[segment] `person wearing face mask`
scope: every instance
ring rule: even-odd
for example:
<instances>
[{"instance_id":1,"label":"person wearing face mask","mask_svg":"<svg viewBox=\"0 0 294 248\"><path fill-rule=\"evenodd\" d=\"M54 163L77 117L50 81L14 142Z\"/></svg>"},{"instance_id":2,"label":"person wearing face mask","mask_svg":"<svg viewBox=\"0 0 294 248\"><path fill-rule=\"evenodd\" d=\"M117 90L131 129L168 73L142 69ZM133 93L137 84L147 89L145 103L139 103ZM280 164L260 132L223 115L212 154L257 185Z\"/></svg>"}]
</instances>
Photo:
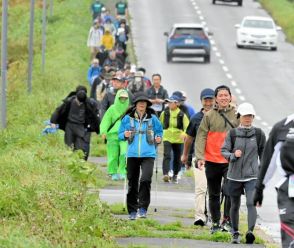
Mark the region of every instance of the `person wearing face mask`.
<instances>
[{"instance_id":1,"label":"person wearing face mask","mask_svg":"<svg viewBox=\"0 0 294 248\"><path fill-rule=\"evenodd\" d=\"M126 162L125 158L127 146L127 141L120 141L118 138L118 131L121 121L123 115L129 107L129 95L127 91L121 88L116 94L114 102L108 109L105 113L101 122L100 127L100 133L103 139L107 139L107 166L108 174L111 175L113 181L114 180L125 179L126 171Z\"/></svg>"},{"instance_id":2,"label":"person wearing face mask","mask_svg":"<svg viewBox=\"0 0 294 248\"><path fill-rule=\"evenodd\" d=\"M68 97L64 99L62 104L56 109L52 115L50 120L52 127L56 127L56 124L58 124L60 129L65 132L64 138L65 144L72 148L74 150L82 150L87 157L87 132L94 132L99 133L99 128L100 120L95 106L87 96L87 91L86 87L82 86L78 86L75 92L71 92Z\"/></svg>"},{"instance_id":3,"label":"person wearing face mask","mask_svg":"<svg viewBox=\"0 0 294 248\"><path fill-rule=\"evenodd\" d=\"M228 195L225 197L224 208L224 218L221 227L220 222L221 214L220 210L221 204L222 180L226 181L226 177L228 169L228 160L221 155L221 147L225 139L227 131L239 125L239 121L235 112L235 108L230 105L231 99L231 93L230 88L225 85L220 85L215 90L215 101L216 103L212 110L211 110L204 115L197 132L195 144L195 155L198 169L201 170L205 169L207 181L209 200L209 207L212 221L211 234L222 230L224 231L228 231L230 222L229 223L230 215L229 213L230 209L230 203Z\"/></svg>"},{"instance_id":4,"label":"person wearing face mask","mask_svg":"<svg viewBox=\"0 0 294 248\"><path fill-rule=\"evenodd\" d=\"M231 129L227 134L226 138L221 150L222 154L229 162L229 166L227 175L228 183L227 181L228 192L231 202L230 216L232 228L232 243L240 244L239 219L239 211L241 203L241 196L245 190L247 211L248 213L248 230L245 237L246 243L251 244L254 242L255 238L253 231L255 226L257 215L256 207L253 204L253 194L256 184L259 165L258 159L260 159L263 152L266 140L264 132L259 128L254 127L252 124L256 114L253 106L249 103L241 103L237 110L237 114L240 119L240 123L239 127Z\"/></svg>"}]
</instances>

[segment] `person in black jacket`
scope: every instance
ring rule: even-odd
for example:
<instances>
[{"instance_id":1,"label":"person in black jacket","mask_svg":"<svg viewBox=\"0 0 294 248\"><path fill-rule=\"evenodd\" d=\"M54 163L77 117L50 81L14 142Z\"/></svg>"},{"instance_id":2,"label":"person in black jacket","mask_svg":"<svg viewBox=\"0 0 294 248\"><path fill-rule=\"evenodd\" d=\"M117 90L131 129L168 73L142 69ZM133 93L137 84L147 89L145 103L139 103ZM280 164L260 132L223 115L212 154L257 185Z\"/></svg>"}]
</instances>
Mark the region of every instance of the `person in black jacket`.
<instances>
[{"instance_id":1,"label":"person in black jacket","mask_svg":"<svg viewBox=\"0 0 294 248\"><path fill-rule=\"evenodd\" d=\"M294 247L294 180L294 138L294 113L275 124L270 133L266 144L260 164L260 168L253 199L254 205L261 207L263 199L263 191L266 185L274 174L276 168L278 168L279 182L276 186L278 206L280 216L282 245L283 248Z\"/></svg>"},{"instance_id":2,"label":"person in black jacket","mask_svg":"<svg viewBox=\"0 0 294 248\"><path fill-rule=\"evenodd\" d=\"M158 117L159 117L161 113L164 109L165 105L165 99L169 98L167 90L161 85L161 75L157 73L155 74L153 74L152 77L153 85L147 90L147 94L149 98L149 99L152 104L151 108L155 111Z\"/></svg>"},{"instance_id":3,"label":"person in black jacket","mask_svg":"<svg viewBox=\"0 0 294 248\"><path fill-rule=\"evenodd\" d=\"M85 158L86 160L88 155L89 149L89 137L88 132L94 132L99 133L99 127L100 121L96 105L95 106L94 101L90 100L87 96L87 91L86 87L82 86L78 86L75 91L70 93L63 101L63 103L56 109L52 115L50 120L52 127L56 127L56 124L59 124L59 128L65 132L64 139L66 145L67 145L75 150L82 150L85 154Z\"/></svg>"}]
</instances>

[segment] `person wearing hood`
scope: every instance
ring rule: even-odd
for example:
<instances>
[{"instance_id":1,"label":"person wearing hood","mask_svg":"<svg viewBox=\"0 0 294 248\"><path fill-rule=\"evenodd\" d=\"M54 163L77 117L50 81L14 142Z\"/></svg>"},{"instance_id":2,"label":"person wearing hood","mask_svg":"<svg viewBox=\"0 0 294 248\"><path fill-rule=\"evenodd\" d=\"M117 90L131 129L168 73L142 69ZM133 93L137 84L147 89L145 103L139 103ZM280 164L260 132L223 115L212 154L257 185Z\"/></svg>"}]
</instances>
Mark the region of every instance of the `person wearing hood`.
<instances>
[{"instance_id":1,"label":"person wearing hood","mask_svg":"<svg viewBox=\"0 0 294 248\"><path fill-rule=\"evenodd\" d=\"M63 101L63 102L54 112L51 117L50 122L53 129L58 124L60 129L65 132L64 138L65 144L72 148L74 150L82 150L85 154L85 159L87 159L89 149L88 145L89 141L89 137L87 135L88 132L94 132L99 133L99 127L100 121L96 105L87 96L87 91L86 87L82 86L78 86L75 91L71 92Z\"/></svg>"},{"instance_id":2,"label":"person wearing hood","mask_svg":"<svg viewBox=\"0 0 294 248\"><path fill-rule=\"evenodd\" d=\"M126 160L125 158L127 146L127 142L118 139L118 130L121 122L121 118L128 108L130 103L129 98L128 92L124 89L120 89L116 94L114 102L108 109L105 113L101 122L100 127L100 133L103 139L107 139L107 169L109 176L110 174L113 180L125 179L126 171Z\"/></svg>"},{"instance_id":3,"label":"person wearing hood","mask_svg":"<svg viewBox=\"0 0 294 248\"><path fill-rule=\"evenodd\" d=\"M256 114L253 106L249 103L241 103L237 110L237 114L240 119L240 123L239 127L231 129L227 134L225 141L221 149L222 154L229 162L229 166L227 176L228 181L227 186L228 194L230 197L231 203L230 216L232 228L232 243L240 243L239 220L239 211L241 203L241 195L245 192L248 217L248 230L245 237L247 244L252 244L255 239L253 232L255 226L257 215L256 207L253 204L253 194L257 179L259 165L258 160L260 159L263 152L266 140L264 132L259 128L254 127L252 124Z\"/></svg>"},{"instance_id":4,"label":"person wearing hood","mask_svg":"<svg viewBox=\"0 0 294 248\"><path fill-rule=\"evenodd\" d=\"M141 92L135 95L134 104L126 113L121 122L119 130L119 140L128 140L128 147L126 156L127 158L127 176L128 182L127 205L130 220L135 220L137 217L142 218L146 218L151 197L151 185L154 163L156 156L158 156L156 146L161 142L163 130L162 131L162 126L155 113L150 107L152 104L149 100L148 96L145 93Z\"/></svg>"}]
</instances>

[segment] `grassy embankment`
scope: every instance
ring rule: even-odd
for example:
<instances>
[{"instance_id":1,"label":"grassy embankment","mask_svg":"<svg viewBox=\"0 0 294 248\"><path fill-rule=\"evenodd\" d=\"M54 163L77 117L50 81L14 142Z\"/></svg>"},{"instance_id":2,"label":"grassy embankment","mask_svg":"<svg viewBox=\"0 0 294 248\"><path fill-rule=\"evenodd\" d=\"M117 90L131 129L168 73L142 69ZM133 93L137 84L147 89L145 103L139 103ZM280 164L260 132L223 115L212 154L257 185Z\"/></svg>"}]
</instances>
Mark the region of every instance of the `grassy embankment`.
<instances>
[{"instance_id":1,"label":"grassy embankment","mask_svg":"<svg viewBox=\"0 0 294 248\"><path fill-rule=\"evenodd\" d=\"M260 1L263 6L271 15L275 20L283 29L286 35L288 41L294 44L294 3L293 1L285 0L260 0Z\"/></svg>"}]
</instances>

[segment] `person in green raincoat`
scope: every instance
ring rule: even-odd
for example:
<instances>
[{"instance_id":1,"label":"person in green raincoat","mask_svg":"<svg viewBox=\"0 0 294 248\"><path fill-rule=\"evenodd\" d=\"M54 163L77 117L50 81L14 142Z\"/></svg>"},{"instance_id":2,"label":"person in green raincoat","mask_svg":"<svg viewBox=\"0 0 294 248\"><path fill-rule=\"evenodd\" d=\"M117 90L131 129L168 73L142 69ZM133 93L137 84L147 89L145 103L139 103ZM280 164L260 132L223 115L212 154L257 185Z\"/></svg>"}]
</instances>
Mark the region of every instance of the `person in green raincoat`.
<instances>
[{"instance_id":1,"label":"person in green raincoat","mask_svg":"<svg viewBox=\"0 0 294 248\"><path fill-rule=\"evenodd\" d=\"M127 141L120 141L118 138L118 132L121 121L121 118L128 108L129 106L129 95L127 91L122 89L117 92L115 99L114 104L110 106L104 115L100 125L100 133L103 139L107 139L107 166L108 174L111 175L112 180L125 179L126 171L126 159Z\"/></svg>"}]
</instances>

